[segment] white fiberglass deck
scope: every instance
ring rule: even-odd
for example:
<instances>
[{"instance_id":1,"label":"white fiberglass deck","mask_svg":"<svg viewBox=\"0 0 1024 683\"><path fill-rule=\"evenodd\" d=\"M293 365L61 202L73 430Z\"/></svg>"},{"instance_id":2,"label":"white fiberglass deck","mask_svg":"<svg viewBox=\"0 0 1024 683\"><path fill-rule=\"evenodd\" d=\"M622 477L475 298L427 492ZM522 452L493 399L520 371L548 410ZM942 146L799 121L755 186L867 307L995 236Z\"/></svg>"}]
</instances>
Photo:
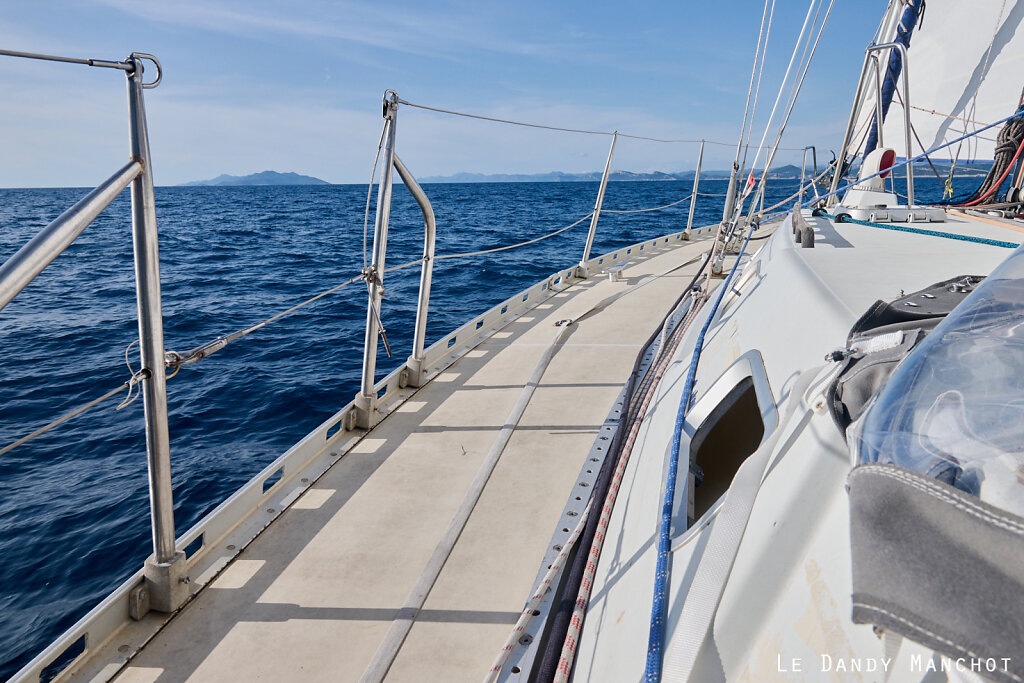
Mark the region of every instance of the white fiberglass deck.
<instances>
[{"instance_id":1,"label":"white fiberglass deck","mask_svg":"<svg viewBox=\"0 0 1024 683\"><path fill-rule=\"evenodd\" d=\"M632 254L621 281L612 282L601 272L550 297L472 350L410 398L332 467L165 627L121 672L118 681L242 680L358 680L427 561L546 347L559 330L554 322L575 317L606 301L573 328L556 352L471 517L391 669L388 681L459 681L480 679L497 653L522 609L565 503L640 348L697 269L694 259L710 246L706 238Z\"/></svg>"}]
</instances>

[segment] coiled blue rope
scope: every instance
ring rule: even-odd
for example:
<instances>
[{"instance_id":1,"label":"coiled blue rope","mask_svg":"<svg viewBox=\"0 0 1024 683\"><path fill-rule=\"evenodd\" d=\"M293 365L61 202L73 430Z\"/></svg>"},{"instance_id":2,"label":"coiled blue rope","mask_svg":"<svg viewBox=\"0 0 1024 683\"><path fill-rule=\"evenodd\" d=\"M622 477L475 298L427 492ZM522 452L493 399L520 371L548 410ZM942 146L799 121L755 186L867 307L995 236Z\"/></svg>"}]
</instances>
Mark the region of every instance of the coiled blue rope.
<instances>
[{"instance_id":1,"label":"coiled blue rope","mask_svg":"<svg viewBox=\"0 0 1024 683\"><path fill-rule=\"evenodd\" d=\"M834 216L822 210L817 210L814 215L823 216L831 218L840 223L851 223L890 230L951 239L968 242L1014 249L1021 245L1017 243L1008 242L972 236L933 230L915 228L893 224L885 224L855 219L844 214Z\"/></svg>"},{"instance_id":2,"label":"coiled blue rope","mask_svg":"<svg viewBox=\"0 0 1024 683\"><path fill-rule=\"evenodd\" d=\"M748 232L735 262L713 305L711 310L699 333L691 359L675 423L659 532L658 550L645 677L646 683L656 683L660 682L663 654L664 626L668 595L669 562L671 547L671 523L678 467L681 437L684 418L690 406L698 363L702 350L705 336L730 285L746 249L753 231L758 227L755 223Z\"/></svg>"}]
</instances>

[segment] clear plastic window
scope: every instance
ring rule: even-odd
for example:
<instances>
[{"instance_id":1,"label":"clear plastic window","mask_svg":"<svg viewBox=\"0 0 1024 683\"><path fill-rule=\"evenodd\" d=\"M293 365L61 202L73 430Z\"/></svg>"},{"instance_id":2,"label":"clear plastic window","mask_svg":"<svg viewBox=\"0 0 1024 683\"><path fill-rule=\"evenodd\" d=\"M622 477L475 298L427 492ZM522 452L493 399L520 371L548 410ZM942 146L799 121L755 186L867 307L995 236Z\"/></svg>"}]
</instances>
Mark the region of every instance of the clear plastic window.
<instances>
[{"instance_id":1,"label":"clear plastic window","mask_svg":"<svg viewBox=\"0 0 1024 683\"><path fill-rule=\"evenodd\" d=\"M1024 250L1018 249L1002 264L903 360L848 433L856 462L891 463L933 477L1018 515L1024 515Z\"/></svg>"}]
</instances>

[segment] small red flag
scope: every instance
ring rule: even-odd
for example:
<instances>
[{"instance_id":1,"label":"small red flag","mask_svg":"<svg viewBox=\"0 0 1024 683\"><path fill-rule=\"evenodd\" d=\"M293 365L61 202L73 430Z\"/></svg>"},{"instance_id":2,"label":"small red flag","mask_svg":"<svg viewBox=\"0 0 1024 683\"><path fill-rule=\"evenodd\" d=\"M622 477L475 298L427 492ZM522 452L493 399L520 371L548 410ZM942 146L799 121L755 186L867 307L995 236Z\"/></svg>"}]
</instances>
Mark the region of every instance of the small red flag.
<instances>
[{"instance_id":1,"label":"small red flag","mask_svg":"<svg viewBox=\"0 0 1024 683\"><path fill-rule=\"evenodd\" d=\"M753 189L755 185L755 180L753 175L751 171L748 176L748 177L743 194L744 198L748 196Z\"/></svg>"}]
</instances>

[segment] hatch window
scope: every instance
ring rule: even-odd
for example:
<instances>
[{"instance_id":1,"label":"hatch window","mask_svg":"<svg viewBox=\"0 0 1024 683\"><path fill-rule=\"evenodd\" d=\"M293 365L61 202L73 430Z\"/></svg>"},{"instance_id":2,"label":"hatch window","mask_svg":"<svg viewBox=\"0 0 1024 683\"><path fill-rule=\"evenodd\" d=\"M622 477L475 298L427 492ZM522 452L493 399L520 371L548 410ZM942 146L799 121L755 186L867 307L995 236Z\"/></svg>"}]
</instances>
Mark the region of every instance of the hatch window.
<instances>
[{"instance_id":1,"label":"hatch window","mask_svg":"<svg viewBox=\"0 0 1024 683\"><path fill-rule=\"evenodd\" d=\"M728 489L737 470L744 460L756 451L764 436L765 429L758 404L753 379L749 376L743 378L714 409L697 430L690 442L690 479L692 494L689 498L688 524L703 515Z\"/></svg>"},{"instance_id":2,"label":"hatch window","mask_svg":"<svg viewBox=\"0 0 1024 683\"><path fill-rule=\"evenodd\" d=\"M687 416L684 430L689 437L688 451L690 464L687 486L678 488L674 519L677 532L682 533L715 508L730 486L739 467L754 452L777 425L776 407L759 352L751 351L736 361L698 398Z\"/></svg>"}]
</instances>

